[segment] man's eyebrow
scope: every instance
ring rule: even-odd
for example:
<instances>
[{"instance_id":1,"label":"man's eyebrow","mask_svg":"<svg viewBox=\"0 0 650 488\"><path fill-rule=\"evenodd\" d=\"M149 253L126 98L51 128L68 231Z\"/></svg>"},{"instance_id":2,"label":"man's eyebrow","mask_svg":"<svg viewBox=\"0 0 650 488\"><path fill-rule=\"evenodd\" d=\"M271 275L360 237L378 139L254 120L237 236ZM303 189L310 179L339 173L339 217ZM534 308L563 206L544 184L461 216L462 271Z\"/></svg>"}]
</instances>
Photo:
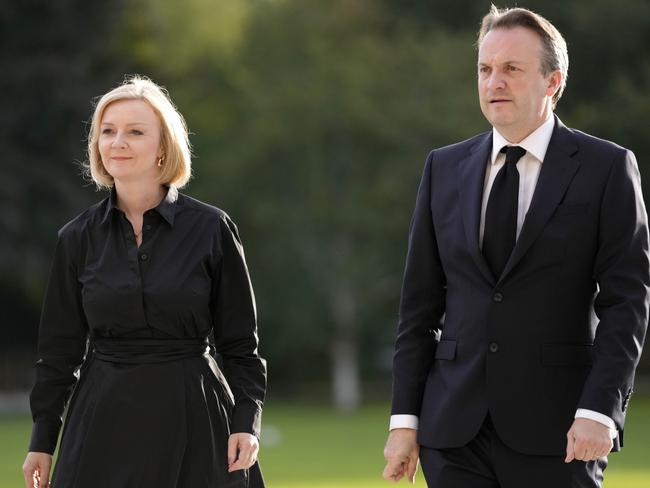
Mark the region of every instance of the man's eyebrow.
<instances>
[{"instance_id":1,"label":"man's eyebrow","mask_svg":"<svg viewBox=\"0 0 650 488\"><path fill-rule=\"evenodd\" d=\"M527 64L526 62L517 60L509 60L501 63L499 63L503 65L512 64L516 64L523 65ZM479 66L488 66L491 64L484 62L480 62L479 60L478 65Z\"/></svg>"}]
</instances>

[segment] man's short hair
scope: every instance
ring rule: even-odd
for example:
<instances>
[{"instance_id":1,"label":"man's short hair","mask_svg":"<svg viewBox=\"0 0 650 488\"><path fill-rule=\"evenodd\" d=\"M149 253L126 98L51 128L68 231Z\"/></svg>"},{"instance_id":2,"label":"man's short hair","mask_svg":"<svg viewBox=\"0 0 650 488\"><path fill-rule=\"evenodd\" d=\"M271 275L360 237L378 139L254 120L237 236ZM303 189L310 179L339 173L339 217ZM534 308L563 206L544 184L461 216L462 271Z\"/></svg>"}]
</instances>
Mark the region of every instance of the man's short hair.
<instances>
[{"instance_id":1,"label":"man's short hair","mask_svg":"<svg viewBox=\"0 0 650 488\"><path fill-rule=\"evenodd\" d=\"M560 32L546 19L540 15L523 8L499 9L495 6L491 5L490 11L483 17L480 30L478 34L477 47L481 43L488 32L494 29L509 29L517 27L522 27L532 30L540 37L542 45L541 62L541 69L544 76L559 69L562 75L562 83L552 98L554 108L561 97L566 85L569 62L566 42Z\"/></svg>"}]
</instances>

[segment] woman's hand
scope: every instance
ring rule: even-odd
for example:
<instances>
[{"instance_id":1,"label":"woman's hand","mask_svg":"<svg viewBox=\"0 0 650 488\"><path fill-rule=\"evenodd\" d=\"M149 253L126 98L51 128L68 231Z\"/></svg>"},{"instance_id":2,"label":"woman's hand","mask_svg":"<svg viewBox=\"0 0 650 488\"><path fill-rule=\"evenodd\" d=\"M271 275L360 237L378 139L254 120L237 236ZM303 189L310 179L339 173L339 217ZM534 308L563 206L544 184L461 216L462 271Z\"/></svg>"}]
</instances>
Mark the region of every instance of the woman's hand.
<instances>
[{"instance_id":1,"label":"woman's hand","mask_svg":"<svg viewBox=\"0 0 650 488\"><path fill-rule=\"evenodd\" d=\"M49 477L52 461L52 455L40 452L29 452L26 458L23 466L23 470L26 486L28 488L50 488Z\"/></svg>"},{"instance_id":2,"label":"woman's hand","mask_svg":"<svg viewBox=\"0 0 650 488\"><path fill-rule=\"evenodd\" d=\"M256 461L259 448L259 442L256 436L248 433L234 433L230 435L228 442L228 472L232 472L238 470L250 468Z\"/></svg>"}]
</instances>

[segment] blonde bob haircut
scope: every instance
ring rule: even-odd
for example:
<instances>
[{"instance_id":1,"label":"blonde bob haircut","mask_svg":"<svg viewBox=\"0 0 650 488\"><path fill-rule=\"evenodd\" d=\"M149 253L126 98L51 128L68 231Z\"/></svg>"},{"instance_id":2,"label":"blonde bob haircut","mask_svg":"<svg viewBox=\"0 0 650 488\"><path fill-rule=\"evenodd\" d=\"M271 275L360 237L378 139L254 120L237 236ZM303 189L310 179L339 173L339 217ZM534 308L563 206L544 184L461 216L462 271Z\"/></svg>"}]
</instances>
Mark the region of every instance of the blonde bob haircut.
<instances>
[{"instance_id":1,"label":"blonde bob haircut","mask_svg":"<svg viewBox=\"0 0 650 488\"><path fill-rule=\"evenodd\" d=\"M106 170L102 161L98 144L102 117L105 110L111 103L122 100L142 100L149 104L160 120L161 128L161 142L163 157L159 180L161 184L181 188L187 184L191 177L191 147L189 141L187 126L184 119L172 102L167 91L163 87L159 86L146 77L138 75L127 76L122 84L102 96L96 104L92 118L88 140L88 160L84 165L86 171L99 189L111 189L114 184L114 179Z\"/></svg>"}]
</instances>

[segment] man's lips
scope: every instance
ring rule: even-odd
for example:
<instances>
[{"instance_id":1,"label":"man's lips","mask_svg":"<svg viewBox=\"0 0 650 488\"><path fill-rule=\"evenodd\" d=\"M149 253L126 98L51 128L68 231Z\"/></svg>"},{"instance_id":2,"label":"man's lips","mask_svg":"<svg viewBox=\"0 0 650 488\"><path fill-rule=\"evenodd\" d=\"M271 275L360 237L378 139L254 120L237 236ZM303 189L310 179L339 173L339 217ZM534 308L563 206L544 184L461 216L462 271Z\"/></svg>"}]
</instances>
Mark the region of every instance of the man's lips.
<instances>
[{"instance_id":1,"label":"man's lips","mask_svg":"<svg viewBox=\"0 0 650 488\"><path fill-rule=\"evenodd\" d=\"M500 103L509 102L512 100L506 99L493 99L488 102L492 104L496 103Z\"/></svg>"}]
</instances>

